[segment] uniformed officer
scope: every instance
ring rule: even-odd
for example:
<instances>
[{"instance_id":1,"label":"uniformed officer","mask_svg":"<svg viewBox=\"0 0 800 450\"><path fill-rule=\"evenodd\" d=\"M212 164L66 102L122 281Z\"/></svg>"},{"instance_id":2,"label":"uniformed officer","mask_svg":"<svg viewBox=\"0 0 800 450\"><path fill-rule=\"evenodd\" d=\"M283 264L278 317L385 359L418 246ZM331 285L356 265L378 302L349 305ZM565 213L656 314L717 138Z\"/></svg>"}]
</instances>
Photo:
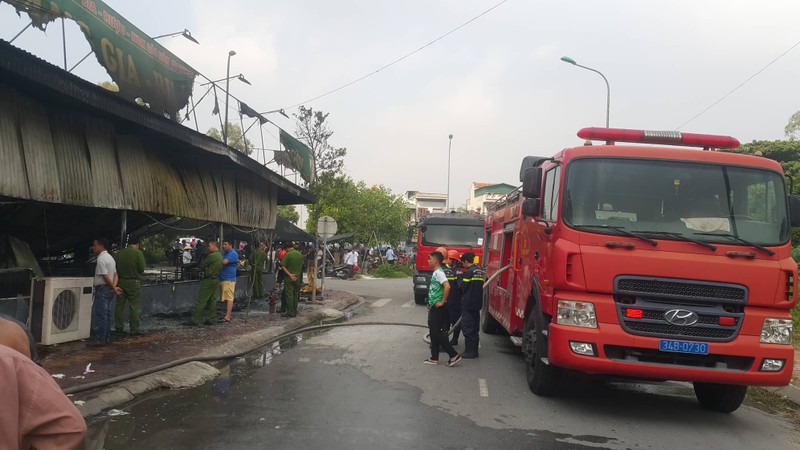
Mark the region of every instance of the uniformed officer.
<instances>
[{"instance_id":1,"label":"uniformed officer","mask_svg":"<svg viewBox=\"0 0 800 450\"><path fill-rule=\"evenodd\" d=\"M207 257L202 261L199 267L203 278L200 285L198 304L197 305L191 319L186 325L196 326L200 324L201 318L206 325L211 325L216 313L217 305L217 294L220 290L220 286L219 275L223 265L223 260L222 256L219 252L218 244L212 241L208 243L209 253Z\"/></svg>"},{"instance_id":2,"label":"uniformed officer","mask_svg":"<svg viewBox=\"0 0 800 450\"><path fill-rule=\"evenodd\" d=\"M460 255L457 250L448 250L449 265L445 272L451 287L450 295L448 296L446 305L448 312L450 326L453 327L458 322L462 315L462 295L463 273L460 260ZM455 326L450 343L453 346L457 346L459 337L461 330L461 324Z\"/></svg>"},{"instance_id":3,"label":"uniformed officer","mask_svg":"<svg viewBox=\"0 0 800 450\"><path fill-rule=\"evenodd\" d=\"M117 252L116 257L116 264L118 276L118 286L122 291L117 298L115 313L115 332L119 334L124 333L124 318L126 305L129 311L129 330L131 335L140 335L140 321L141 307L140 302L141 292L140 277L145 268L145 261L143 253L140 248L140 242L138 238L131 238L127 247Z\"/></svg>"},{"instance_id":4,"label":"uniformed officer","mask_svg":"<svg viewBox=\"0 0 800 450\"><path fill-rule=\"evenodd\" d=\"M254 278L253 281L253 298L262 298L265 296L263 279L263 275L266 259L267 258L266 251L267 247L266 243L262 243L259 247L258 244L252 253L249 260L251 268L251 273Z\"/></svg>"},{"instance_id":5,"label":"uniformed officer","mask_svg":"<svg viewBox=\"0 0 800 450\"><path fill-rule=\"evenodd\" d=\"M462 355L465 358L477 358L479 355L478 349L479 345L479 329L480 311L482 307L483 299L483 294L484 274L482 269L474 263L475 259L475 254L471 252L467 252L461 256L461 260L466 270L463 276L462 285L462 297L461 301L462 305L461 328L464 335L465 343L465 350Z\"/></svg>"}]
</instances>

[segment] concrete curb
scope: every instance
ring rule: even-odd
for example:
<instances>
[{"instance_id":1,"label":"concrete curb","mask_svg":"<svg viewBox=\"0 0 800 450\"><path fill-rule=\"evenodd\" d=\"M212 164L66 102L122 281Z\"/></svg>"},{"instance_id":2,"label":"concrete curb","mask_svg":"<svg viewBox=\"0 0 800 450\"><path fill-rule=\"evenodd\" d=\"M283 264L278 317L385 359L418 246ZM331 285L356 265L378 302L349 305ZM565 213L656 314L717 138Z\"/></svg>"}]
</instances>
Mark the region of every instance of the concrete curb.
<instances>
[{"instance_id":1,"label":"concrete curb","mask_svg":"<svg viewBox=\"0 0 800 450\"><path fill-rule=\"evenodd\" d=\"M142 395L162 388L179 389L199 386L217 377L220 373L217 369L206 363L194 361L110 386L94 394L82 404L76 406L84 417L94 416L105 410L123 405ZM196 355L196 357L217 357L221 360L226 359L231 355L260 346L281 335L322 321L328 316L321 309L306 315L297 317L278 327L272 327L252 333ZM364 300L361 297L347 292L346 297L331 305L325 307L341 311Z\"/></svg>"}]
</instances>

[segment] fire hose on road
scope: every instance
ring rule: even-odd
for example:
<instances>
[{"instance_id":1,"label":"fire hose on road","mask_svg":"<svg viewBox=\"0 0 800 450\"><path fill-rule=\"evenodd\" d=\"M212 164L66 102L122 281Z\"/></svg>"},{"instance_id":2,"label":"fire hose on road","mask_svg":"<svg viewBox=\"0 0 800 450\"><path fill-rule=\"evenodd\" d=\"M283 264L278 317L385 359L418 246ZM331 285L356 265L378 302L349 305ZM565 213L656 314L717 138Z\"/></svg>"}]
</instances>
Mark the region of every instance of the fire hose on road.
<instances>
[{"instance_id":1,"label":"fire hose on road","mask_svg":"<svg viewBox=\"0 0 800 450\"><path fill-rule=\"evenodd\" d=\"M236 358L250 353L279 341L298 334L343 327L368 326L398 326L428 329L427 325L415 323L395 322L353 322L347 323L325 324L300 328L280 335L265 342L238 352L222 355L195 356L182 358L166 363L104 380L69 387L62 390L66 394L74 394L96 389L143 376L191 362L212 362ZM502 268L486 281L483 288L485 290L495 278L508 269L510 265ZM425 342L430 343L430 337L428 332L424 338ZM448 332L452 334L455 326L459 324L459 319Z\"/></svg>"},{"instance_id":2,"label":"fire hose on road","mask_svg":"<svg viewBox=\"0 0 800 450\"><path fill-rule=\"evenodd\" d=\"M501 274L507 270L512 266L508 265L503 267L493 274L489 279L484 282L483 291L485 292L492 282ZM456 328L460 325L461 319L460 317L450 328L448 332L448 337L453 335ZM430 333L426 333L423 339L427 344L431 344L430 337ZM488 310L483 313L488 314Z\"/></svg>"}]
</instances>

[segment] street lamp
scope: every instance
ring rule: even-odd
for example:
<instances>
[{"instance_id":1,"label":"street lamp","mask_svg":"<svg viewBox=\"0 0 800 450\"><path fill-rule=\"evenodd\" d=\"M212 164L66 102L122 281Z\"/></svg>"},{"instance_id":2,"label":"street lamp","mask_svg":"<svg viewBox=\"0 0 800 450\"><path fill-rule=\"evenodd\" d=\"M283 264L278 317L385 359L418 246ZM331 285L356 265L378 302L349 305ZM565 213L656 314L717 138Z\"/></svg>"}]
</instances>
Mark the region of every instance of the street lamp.
<instances>
[{"instance_id":1,"label":"street lamp","mask_svg":"<svg viewBox=\"0 0 800 450\"><path fill-rule=\"evenodd\" d=\"M160 39L160 38L176 36L180 35L193 42L199 45L199 42L193 37L188 29L183 29L185 30L173 33L170 33L154 37L151 39ZM90 51L67 71L71 73L71 72L79 65L89 57L94 51Z\"/></svg>"},{"instance_id":2,"label":"street lamp","mask_svg":"<svg viewBox=\"0 0 800 450\"><path fill-rule=\"evenodd\" d=\"M190 31L187 29L182 30L184 31L180 31L172 33L165 34L153 37L153 39L158 39L166 37L171 37L180 35L193 42L197 44L199 44L199 42L192 36Z\"/></svg>"},{"instance_id":3,"label":"street lamp","mask_svg":"<svg viewBox=\"0 0 800 450\"><path fill-rule=\"evenodd\" d=\"M225 120L223 128L223 141L227 146L228 140L227 141L228 134L228 112L229 92L230 70L230 63L231 57L236 55L235 51L231 50L228 54L227 63L226 80L226 86L225 93L226 91L225 110Z\"/></svg>"},{"instance_id":4,"label":"street lamp","mask_svg":"<svg viewBox=\"0 0 800 450\"><path fill-rule=\"evenodd\" d=\"M285 118L290 119L290 118L286 113L284 109L275 109L277 110L273 110L260 113L261 115L265 115L274 113L278 113L285 117Z\"/></svg>"},{"instance_id":5,"label":"street lamp","mask_svg":"<svg viewBox=\"0 0 800 450\"><path fill-rule=\"evenodd\" d=\"M210 81L200 84L200 86L204 86L217 83L231 79L237 79L249 85L251 85L251 84L240 72L240 74L216 80Z\"/></svg>"},{"instance_id":6,"label":"street lamp","mask_svg":"<svg viewBox=\"0 0 800 450\"><path fill-rule=\"evenodd\" d=\"M607 88L607 99L606 122L606 128L609 128L610 102L610 86L608 81L606 77L599 71L595 69L585 66L579 64L573 59L566 56L560 57L561 61L562 61L581 68L594 72L598 74L602 77L606 84Z\"/></svg>"},{"instance_id":7,"label":"street lamp","mask_svg":"<svg viewBox=\"0 0 800 450\"><path fill-rule=\"evenodd\" d=\"M448 161L447 184L447 188L446 213L450 208L449 202L450 184L450 173L451 151L453 134L449 134L448 139L449 137L448 154Z\"/></svg>"}]
</instances>

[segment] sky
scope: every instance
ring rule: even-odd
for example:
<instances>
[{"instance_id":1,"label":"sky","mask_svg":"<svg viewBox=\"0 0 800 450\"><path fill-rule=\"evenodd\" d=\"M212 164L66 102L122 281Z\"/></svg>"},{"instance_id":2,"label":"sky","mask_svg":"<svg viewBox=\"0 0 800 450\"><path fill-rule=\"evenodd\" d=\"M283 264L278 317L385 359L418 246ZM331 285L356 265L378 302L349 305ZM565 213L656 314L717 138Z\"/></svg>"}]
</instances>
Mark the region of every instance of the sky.
<instances>
[{"instance_id":1,"label":"sky","mask_svg":"<svg viewBox=\"0 0 800 450\"><path fill-rule=\"evenodd\" d=\"M451 160L451 206L465 203L472 181L518 184L519 163L525 155L550 156L563 148L582 144L575 134L580 128L605 124L606 87L599 75L559 61L565 55L604 73L611 85L611 127L672 130L716 101L800 40L796 25L800 4L795 0L724 0L651 2L614 0L556 1L509 0L486 15L405 60L347 88L305 105L330 113L331 144L348 149L344 168L353 179L386 186L399 195L409 190L444 193L447 189L448 135L453 134ZM140 0L136 2L106 0L110 6L151 36L189 29L201 45L176 36L160 42L186 62L213 79L224 78L228 50L236 50L230 72L243 74L253 85L232 81L231 92L259 111L287 108L359 78L427 43L495 5L500 0L308 0L282 1ZM682 131L731 135L743 141L783 138L783 126L799 107L800 47L791 51L723 101L686 126ZM13 43L57 65L63 65L60 23L53 23L46 32L30 29ZM0 1L0 38L9 40L28 22L9 5ZM66 22L68 65L73 65L90 50L76 24ZM111 79L92 56L73 72L93 83ZM198 127L203 132L220 120L210 114L213 103L206 99L198 108ZM265 125L265 148L277 148L277 129ZM274 114L270 118L287 131L294 132L293 121ZM260 145L260 136L250 137Z\"/></svg>"}]
</instances>

